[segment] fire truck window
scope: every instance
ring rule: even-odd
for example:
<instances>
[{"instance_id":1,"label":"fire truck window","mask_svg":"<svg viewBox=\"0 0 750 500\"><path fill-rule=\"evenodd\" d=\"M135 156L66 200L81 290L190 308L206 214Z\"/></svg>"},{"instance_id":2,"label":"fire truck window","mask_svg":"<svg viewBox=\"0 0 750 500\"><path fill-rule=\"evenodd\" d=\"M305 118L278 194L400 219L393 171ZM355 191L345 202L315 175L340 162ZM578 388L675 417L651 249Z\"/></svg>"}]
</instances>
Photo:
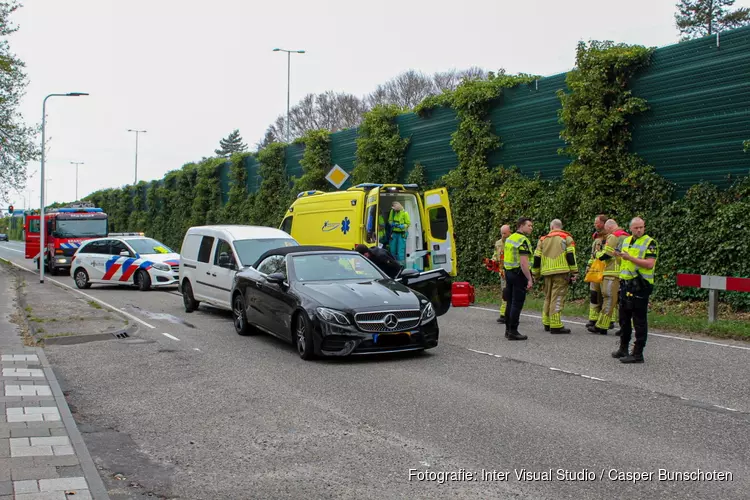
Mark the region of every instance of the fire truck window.
<instances>
[{"instance_id":1,"label":"fire truck window","mask_svg":"<svg viewBox=\"0 0 750 500\"><path fill-rule=\"evenodd\" d=\"M29 223L29 232L32 233L39 233L40 227L40 222L37 218L36 220L30 220Z\"/></svg>"},{"instance_id":2,"label":"fire truck window","mask_svg":"<svg viewBox=\"0 0 750 500\"><path fill-rule=\"evenodd\" d=\"M198 255L198 262L210 263L211 252L212 246L213 248L214 237L204 236L202 240Z\"/></svg>"}]
</instances>

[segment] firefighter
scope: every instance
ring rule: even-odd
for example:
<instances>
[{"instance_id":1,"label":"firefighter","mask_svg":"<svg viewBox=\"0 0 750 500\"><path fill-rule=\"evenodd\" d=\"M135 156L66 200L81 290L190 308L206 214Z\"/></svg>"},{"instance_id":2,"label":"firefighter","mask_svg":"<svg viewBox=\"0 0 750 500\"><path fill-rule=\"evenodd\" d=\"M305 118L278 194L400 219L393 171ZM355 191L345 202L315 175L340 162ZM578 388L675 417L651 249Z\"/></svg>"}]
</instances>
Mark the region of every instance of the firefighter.
<instances>
[{"instance_id":1,"label":"firefighter","mask_svg":"<svg viewBox=\"0 0 750 500\"><path fill-rule=\"evenodd\" d=\"M410 216L399 202L395 201L392 204L392 209L389 215L389 224L391 228L390 250L401 266L405 266L406 252L406 243L407 231L410 224Z\"/></svg>"},{"instance_id":2,"label":"firefighter","mask_svg":"<svg viewBox=\"0 0 750 500\"><path fill-rule=\"evenodd\" d=\"M516 232L507 238L504 248L503 265L506 274L507 288L506 328L505 337L510 340L525 340L529 337L518 332L520 317L527 293L533 286L533 279L531 275L529 260L532 256L531 243L528 238L533 232L533 220L523 217L518 220Z\"/></svg>"},{"instance_id":3,"label":"firefighter","mask_svg":"<svg viewBox=\"0 0 750 500\"><path fill-rule=\"evenodd\" d=\"M637 216L630 222L630 231L632 235L624 241L622 251L616 254L621 258L620 275L620 309L619 313L621 330L620 343L619 349L611 354L615 358L619 358L622 363L644 363L643 352L647 338L648 325L647 320L649 298L653 290L656 263L658 256L658 246L657 241L645 234L645 221ZM631 320L635 328L635 340L632 353L628 353L632 330Z\"/></svg>"},{"instance_id":4,"label":"firefighter","mask_svg":"<svg viewBox=\"0 0 750 500\"><path fill-rule=\"evenodd\" d=\"M604 229L605 224L608 219L606 215L601 214L596 217L594 222L595 230L593 236L593 240L590 259L588 260L586 272L587 274L590 267L603 247L606 236ZM590 285L590 295L589 320L586 325L586 329L594 327L598 319L602 305L602 301L600 283L592 283Z\"/></svg>"},{"instance_id":5,"label":"firefighter","mask_svg":"<svg viewBox=\"0 0 750 500\"><path fill-rule=\"evenodd\" d=\"M532 269L533 277L538 280L541 275L545 278L543 287L545 298L542 319L544 330L554 334L569 334L571 330L563 327L561 316L570 282L577 279L578 271L575 254L575 242L571 235L562 229L562 223L558 218L550 222L550 231L546 236L542 236L538 242L534 256L534 261Z\"/></svg>"},{"instance_id":6,"label":"firefighter","mask_svg":"<svg viewBox=\"0 0 750 500\"><path fill-rule=\"evenodd\" d=\"M511 230L509 225L506 224L500 227L501 238L495 242L495 251L493 254L492 260L498 263L499 271L499 275L501 283L500 296L500 304L499 317L497 320L498 323L504 324L507 307L506 289L507 285L503 265L504 246L507 239L511 234Z\"/></svg>"},{"instance_id":7,"label":"firefighter","mask_svg":"<svg viewBox=\"0 0 750 500\"><path fill-rule=\"evenodd\" d=\"M604 232L606 236L604 247L597 253L596 259L605 262L603 281L599 284L602 303L598 319L594 326L586 328L592 333L607 334L609 329L614 327L615 312L618 304L620 263L621 259L615 253L621 250L624 240L630 235L619 227L615 219L609 219L605 224Z\"/></svg>"}]
</instances>

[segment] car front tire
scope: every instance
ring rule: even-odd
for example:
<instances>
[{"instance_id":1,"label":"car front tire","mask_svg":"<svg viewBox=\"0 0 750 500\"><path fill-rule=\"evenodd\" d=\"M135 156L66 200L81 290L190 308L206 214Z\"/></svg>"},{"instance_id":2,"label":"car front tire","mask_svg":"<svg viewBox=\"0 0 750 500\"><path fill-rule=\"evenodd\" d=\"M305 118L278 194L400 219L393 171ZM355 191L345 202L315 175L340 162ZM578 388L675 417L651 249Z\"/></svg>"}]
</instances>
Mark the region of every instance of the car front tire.
<instances>
[{"instance_id":1,"label":"car front tire","mask_svg":"<svg viewBox=\"0 0 750 500\"><path fill-rule=\"evenodd\" d=\"M186 279L182 283L181 288L183 299L184 306L187 313L191 313L198 309L200 303L194 298L190 281Z\"/></svg>"},{"instance_id":2,"label":"car front tire","mask_svg":"<svg viewBox=\"0 0 750 500\"><path fill-rule=\"evenodd\" d=\"M81 268L77 268L73 275L74 275L74 279L76 286L80 289L86 289L90 288L91 284L89 280L89 277L85 269Z\"/></svg>"},{"instance_id":3,"label":"car front tire","mask_svg":"<svg viewBox=\"0 0 750 500\"><path fill-rule=\"evenodd\" d=\"M305 312L300 312L297 316L294 339L298 354L304 360L311 360L315 358L314 347L311 322L309 320Z\"/></svg>"},{"instance_id":4,"label":"car front tire","mask_svg":"<svg viewBox=\"0 0 750 500\"><path fill-rule=\"evenodd\" d=\"M134 278L134 283L140 291L146 291L150 290L151 286L151 280L150 276L147 271L141 269L136 272Z\"/></svg>"}]
</instances>

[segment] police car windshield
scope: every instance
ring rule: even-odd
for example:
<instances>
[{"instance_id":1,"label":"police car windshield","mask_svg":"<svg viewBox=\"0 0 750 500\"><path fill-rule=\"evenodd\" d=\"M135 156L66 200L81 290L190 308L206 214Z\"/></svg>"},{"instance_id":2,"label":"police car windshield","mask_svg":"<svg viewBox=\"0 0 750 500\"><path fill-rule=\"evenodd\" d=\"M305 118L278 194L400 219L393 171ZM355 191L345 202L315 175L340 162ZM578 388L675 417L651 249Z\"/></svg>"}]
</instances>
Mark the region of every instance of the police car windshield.
<instances>
[{"instance_id":1,"label":"police car windshield","mask_svg":"<svg viewBox=\"0 0 750 500\"><path fill-rule=\"evenodd\" d=\"M295 239L287 238L272 238L270 239L257 239L235 240L234 245L242 266L252 266L262 254L269 250L289 246L299 246Z\"/></svg>"},{"instance_id":2,"label":"police car windshield","mask_svg":"<svg viewBox=\"0 0 750 500\"><path fill-rule=\"evenodd\" d=\"M137 239L127 239L125 240L133 249L137 254L158 254L175 253L173 250L162 243L156 240L149 238L139 238Z\"/></svg>"},{"instance_id":3,"label":"police car windshield","mask_svg":"<svg viewBox=\"0 0 750 500\"><path fill-rule=\"evenodd\" d=\"M57 219L54 234L57 237L86 237L107 236L107 219Z\"/></svg>"},{"instance_id":4,"label":"police car windshield","mask_svg":"<svg viewBox=\"0 0 750 500\"><path fill-rule=\"evenodd\" d=\"M361 280L380 280L385 278L374 265L360 255L344 254L315 254L311 255L297 255L292 258L296 279L301 282L318 281Z\"/></svg>"}]
</instances>

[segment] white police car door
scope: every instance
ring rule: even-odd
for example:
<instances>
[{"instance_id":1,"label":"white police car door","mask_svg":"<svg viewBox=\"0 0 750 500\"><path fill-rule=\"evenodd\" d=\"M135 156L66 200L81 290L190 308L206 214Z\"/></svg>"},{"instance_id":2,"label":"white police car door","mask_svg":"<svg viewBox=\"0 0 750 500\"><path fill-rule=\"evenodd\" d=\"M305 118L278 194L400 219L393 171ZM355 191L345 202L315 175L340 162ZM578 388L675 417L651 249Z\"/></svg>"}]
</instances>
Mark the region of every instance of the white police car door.
<instances>
[{"instance_id":1,"label":"white police car door","mask_svg":"<svg viewBox=\"0 0 750 500\"><path fill-rule=\"evenodd\" d=\"M79 264L85 269L89 276L89 280L101 280L105 272L105 264L107 260L109 252L109 240L92 241L84 246L78 253L74 267Z\"/></svg>"}]
</instances>

